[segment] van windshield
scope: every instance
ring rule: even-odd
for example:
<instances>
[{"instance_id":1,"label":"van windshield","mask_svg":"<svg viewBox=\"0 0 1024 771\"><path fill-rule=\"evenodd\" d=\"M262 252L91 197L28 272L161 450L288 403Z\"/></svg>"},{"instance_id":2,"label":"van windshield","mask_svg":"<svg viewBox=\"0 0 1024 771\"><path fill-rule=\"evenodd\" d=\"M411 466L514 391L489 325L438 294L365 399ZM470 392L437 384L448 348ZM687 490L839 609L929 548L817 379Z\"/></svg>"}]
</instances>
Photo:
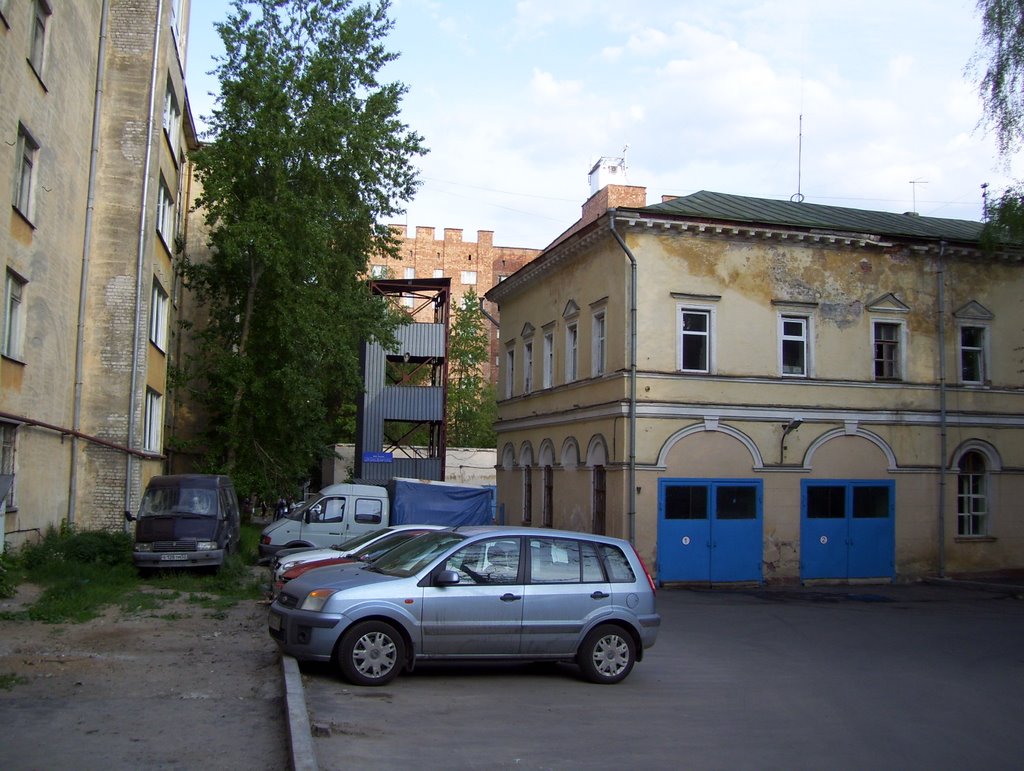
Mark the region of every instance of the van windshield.
<instances>
[{"instance_id":1,"label":"van windshield","mask_svg":"<svg viewBox=\"0 0 1024 771\"><path fill-rule=\"evenodd\" d=\"M178 515L208 516L213 517L217 515L216 490L207 488L169 487L147 488L140 505L138 518L155 516Z\"/></svg>"}]
</instances>

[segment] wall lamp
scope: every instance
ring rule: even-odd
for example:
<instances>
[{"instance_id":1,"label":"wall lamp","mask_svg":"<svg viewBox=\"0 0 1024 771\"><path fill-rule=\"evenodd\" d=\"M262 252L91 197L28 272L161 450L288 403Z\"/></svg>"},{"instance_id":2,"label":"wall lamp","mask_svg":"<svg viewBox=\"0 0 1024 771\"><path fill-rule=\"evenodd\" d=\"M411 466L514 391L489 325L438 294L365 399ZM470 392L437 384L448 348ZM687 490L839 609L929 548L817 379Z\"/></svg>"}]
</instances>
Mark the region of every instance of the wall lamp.
<instances>
[{"instance_id":1,"label":"wall lamp","mask_svg":"<svg viewBox=\"0 0 1024 771\"><path fill-rule=\"evenodd\" d=\"M785 439L787 435L801 426L803 422L801 418L791 418L788 422L783 424L783 431L780 440L780 451L779 455L780 459L780 466L784 461Z\"/></svg>"}]
</instances>

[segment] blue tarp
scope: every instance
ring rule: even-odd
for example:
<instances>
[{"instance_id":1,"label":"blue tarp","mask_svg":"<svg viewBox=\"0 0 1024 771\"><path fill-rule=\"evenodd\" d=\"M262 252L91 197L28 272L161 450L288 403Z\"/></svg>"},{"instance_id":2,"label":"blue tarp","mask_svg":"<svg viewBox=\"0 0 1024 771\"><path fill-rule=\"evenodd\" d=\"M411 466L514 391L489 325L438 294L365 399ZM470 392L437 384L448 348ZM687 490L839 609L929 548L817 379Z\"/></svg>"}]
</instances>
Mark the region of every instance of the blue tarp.
<instances>
[{"instance_id":1,"label":"blue tarp","mask_svg":"<svg viewBox=\"0 0 1024 771\"><path fill-rule=\"evenodd\" d=\"M391 505L390 524L490 525L494 524L493 513L493 489L411 479L393 479L387 484Z\"/></svg>"}]
</instances>

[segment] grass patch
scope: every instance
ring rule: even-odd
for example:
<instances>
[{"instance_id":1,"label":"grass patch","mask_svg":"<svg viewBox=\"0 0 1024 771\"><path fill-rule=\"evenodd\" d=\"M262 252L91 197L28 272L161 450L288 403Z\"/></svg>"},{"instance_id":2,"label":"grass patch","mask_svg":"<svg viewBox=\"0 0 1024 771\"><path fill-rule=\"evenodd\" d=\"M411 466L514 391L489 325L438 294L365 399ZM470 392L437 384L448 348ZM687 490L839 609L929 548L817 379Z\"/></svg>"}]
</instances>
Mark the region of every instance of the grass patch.
<instances>
[{"instance_id":1,"label":"grass patch","mask_svg":"<svg viewBox=\"0 0 1024 771\"><path fill-rule=\"evenodd\" d=\"M152 612L184 595L205 607L221 613L241 601L259 599L262 595L259 577L250 568L256 562L260 527L243 524L240 552L231 556L218 572L212 574L186 570L157 572L150 580L142 580L132 562L130 537L126 534L97 531L76 532L72 529L50 530L38 544L27 545L15 556L4 556L0 573L0 592L13 591L19 581L26 581L44 588L37 602L25 611L0 614L3 619L29 619L51 623L87 621L98 616L106 606L116 606L126 613Z\"/></svg>"},{"instance_id":2,"label":"grass patch","mask_svg":"<svg viewBox=\"0 0 1024 771\"><path fill-rule=\"evenodd\" d=\"M28 678L11 673L0 673L0 690L12 690L15 686L24 684L28 682Z\"/></svg>"}]
</instances>

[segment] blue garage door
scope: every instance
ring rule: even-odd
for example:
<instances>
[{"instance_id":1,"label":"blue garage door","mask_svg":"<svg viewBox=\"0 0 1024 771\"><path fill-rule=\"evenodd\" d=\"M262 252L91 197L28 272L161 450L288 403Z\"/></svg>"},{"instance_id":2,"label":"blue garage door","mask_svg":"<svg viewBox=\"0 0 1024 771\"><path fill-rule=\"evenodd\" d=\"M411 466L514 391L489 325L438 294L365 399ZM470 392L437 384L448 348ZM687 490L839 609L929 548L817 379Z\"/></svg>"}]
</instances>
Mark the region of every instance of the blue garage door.
<instances>
[{"instance_id":1,"label":"blue garage door","mask_svg":"<svg viewBox=\"0 0 1024 771\"><path fill-rule=\"evenodd\" d=\"M686 581L713 582L762 581L762 490L760 481L734 480L659 480L658 578L660 582Z\"/></svg>"},{"instance_id":2,"label":"blue garage door","mask_svg":"<svg viewBox=\"0 0 1024 771\"><path fill-rule=\"evenodd\" d=\"M801 579L832 578L892 578L894 574L894 483L890 481L804 480L801 491Z\"/></svg>"}]
</instances>

